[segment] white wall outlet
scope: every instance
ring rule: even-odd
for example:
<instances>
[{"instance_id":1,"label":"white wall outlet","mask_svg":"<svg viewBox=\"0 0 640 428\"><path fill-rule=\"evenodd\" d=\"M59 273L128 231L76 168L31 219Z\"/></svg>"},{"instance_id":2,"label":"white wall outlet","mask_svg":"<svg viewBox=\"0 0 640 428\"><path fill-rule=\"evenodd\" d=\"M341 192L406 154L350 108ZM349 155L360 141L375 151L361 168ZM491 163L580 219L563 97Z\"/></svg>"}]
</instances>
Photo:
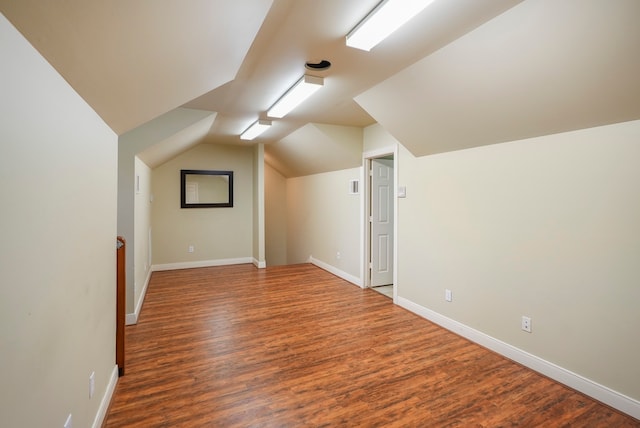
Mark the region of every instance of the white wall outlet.
<instances>
[{"instance_id":1,"label":"white wall outlet","mask_svg":"<svg viewBox=\"0 0 640 428\"><path fill-rule=\"evenodd\" d=\"M336 259L339 260L341 259L341 254L342 253L338 252L336 254Z\"/></svg>"},{"instance_id":2,"label":"white wall outlet","mask_svg":"<svg viewBox=\"0 0 640 428\"><path fill-rule=\"evenodd\" d=\"M531 333L531 318L526 316L522 316L521 326L522 330L527 332L530 333Z\"/></svg>"},{"instance_id":3,"label":"white wall outlet","mask_svg":"<svg viewBox=\"0 0 640 428\"><path fill-rule=\"evenodd\" d=\"M63 428L72 428L72 414L69 414L63 426Z\"/></svg>"},{"instance_id":4,"label":"white wall outlet","mask_svg":"<svg viewBox=\"0 0 640 428\"><path fill-rule=\"evenodd\" d=\"M193 245L189 245L188 248L188 253L193 253L194 251L194 247Z\"/></svg>"},{"instance_id":5,"label":"white wall outlet","mask_svg":"<svg viewBox=\"0 0 640 428\"><path fill-rule=\"evenodd\" d=\"M95 392L95 372L92 372L89 377L89 398L92 398Z\"/></svg>"},{"instance_id":6,"label":"white wall outlet","mask_svg":"<svg viewBox=\"0 0 640 428\"><path fill-rule=\"evenodd\" d=\"M452 302L452 291L448 289L445 289L445 300L448 302Z\"/></svg>"}]
</instances>

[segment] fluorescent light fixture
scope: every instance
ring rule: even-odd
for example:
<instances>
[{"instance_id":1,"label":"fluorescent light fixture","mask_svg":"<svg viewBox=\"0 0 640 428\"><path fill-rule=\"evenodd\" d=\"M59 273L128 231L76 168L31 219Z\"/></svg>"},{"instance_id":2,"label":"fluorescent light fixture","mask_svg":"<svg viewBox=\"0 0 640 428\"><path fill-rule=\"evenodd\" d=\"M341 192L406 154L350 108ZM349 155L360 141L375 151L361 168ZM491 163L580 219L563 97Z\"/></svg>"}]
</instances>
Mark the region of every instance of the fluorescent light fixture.
<instances>
[{"instance_id":1,"label":"fluorescent light fixture","mask_svg":"<svg viewBox=\"0 0 640 428\"><path fill-rule=\"evenodd\" d=\"M323 86L323 78L314 76L304 75L268 110L267 114L269 117L282 118Z\"/></svg>"},{"instance_id":2,"label":"fluorescent light fixture","mask_svg":"<svg viewBox=\"0 0 640 428\"><path fill-rule=\"evenodd\" d=\"M368 51L379 43L403 25L429 5L434 0L383 0L346 36L346 45L352 47L363 50Z\"/></svg>"},{"instance_id":3,"label":"fluorescent light fixture","mask_svg":"<svg viewBox=\"0 0 640 428\"><path fill-rule=\"evenodd\" d=\"M250 126L241 134L240 138L244 140L252 140L267 130L271 126L272 122L268 120L258 120Z\"/></svg>"}]
</instances>

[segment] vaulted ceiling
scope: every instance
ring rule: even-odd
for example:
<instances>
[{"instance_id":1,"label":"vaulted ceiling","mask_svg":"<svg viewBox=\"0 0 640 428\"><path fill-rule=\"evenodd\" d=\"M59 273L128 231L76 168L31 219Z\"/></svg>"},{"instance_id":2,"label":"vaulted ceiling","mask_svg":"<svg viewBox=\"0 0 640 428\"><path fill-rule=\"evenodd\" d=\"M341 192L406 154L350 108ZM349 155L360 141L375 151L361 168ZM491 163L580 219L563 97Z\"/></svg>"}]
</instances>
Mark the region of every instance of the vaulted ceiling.
<instances>
[{"instance_id":1,"label":"vaulted ceiling","mask_svg":"<svg viewBox=\"0 0 640 428\"><path fill-rule=\"evenodd\" d=\"M159 134L139 155L153 167L195 144L264 144L267 160L285 176L297 176L357 165L361 128L377 122L416 155L424 155L640 118L640 7L638 0L435 0L423 12L369 53L345 46L344 36L377 4L379 0L108 0L19 0L0 0L0 10L126 143L137 135L154 135L154 129L172 129L170 134ZM305 72L326 78L323 89L251 143L240 140L238 135L257 118L266 118L266 109ZM327 71L307 71L303 64L325 59L333 63ZM178 118L188 125L178 131L164 123Z\"/></svg>"}]
</instances>

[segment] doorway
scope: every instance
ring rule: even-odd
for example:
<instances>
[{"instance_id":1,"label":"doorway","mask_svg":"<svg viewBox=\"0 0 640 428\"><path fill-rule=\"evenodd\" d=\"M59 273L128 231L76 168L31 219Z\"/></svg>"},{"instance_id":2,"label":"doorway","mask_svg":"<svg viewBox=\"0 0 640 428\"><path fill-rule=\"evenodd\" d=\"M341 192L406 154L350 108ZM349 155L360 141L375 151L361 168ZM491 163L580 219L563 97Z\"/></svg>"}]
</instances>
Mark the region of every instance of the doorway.
<instances>
[{"instance_id":1,"label":"doorway","mask_svg":"<svg viewBox=\"0 0 640 428\"><path fill-rule=\"evenodd\" d=\"M365 256L364 277L364 286L375 290L395 300L397 294L395 284L396 247L395 243L396 227L396 186L397 180L396 151L394 147L387 151L372 153L365 153L365 211L365 235L364 252Z\"/></svg>"}]
</instances>

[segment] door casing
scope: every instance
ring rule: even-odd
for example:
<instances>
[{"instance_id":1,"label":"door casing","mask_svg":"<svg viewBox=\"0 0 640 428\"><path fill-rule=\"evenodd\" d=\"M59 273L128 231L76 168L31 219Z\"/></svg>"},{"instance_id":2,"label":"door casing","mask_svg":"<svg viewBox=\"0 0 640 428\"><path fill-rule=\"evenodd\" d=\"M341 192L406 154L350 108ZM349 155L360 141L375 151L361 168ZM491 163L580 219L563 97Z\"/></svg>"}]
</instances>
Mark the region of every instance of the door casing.
<instances>
[{"instance_id":1,"label":"door casing","mask_svg":"<svg viewBox=\"0 0 640 428\"><path fill-rule=\"evenodd\" d=\"M399 183L398 179L399 173L398 150L398 144L393 144L369 151L363 152L363 169L361 181L363 184L362 188L361 209L362 242L361 255L361 269L362 287L367 288L371 287L371 283L369 269L369 259L371 248L371 234L369 224L370 188L368 176L371 166L371 159L390 156L393 156L394 164L393 175L394 173L394 180L393 215L394 219L393 230L394 237L393 248L393 263L394 267L393 276L393 302L397 304L397 295L398 283L397 279L398 271L397 267L398 265L398 205L397 190Z\"/></svg>"}]
</instances>

